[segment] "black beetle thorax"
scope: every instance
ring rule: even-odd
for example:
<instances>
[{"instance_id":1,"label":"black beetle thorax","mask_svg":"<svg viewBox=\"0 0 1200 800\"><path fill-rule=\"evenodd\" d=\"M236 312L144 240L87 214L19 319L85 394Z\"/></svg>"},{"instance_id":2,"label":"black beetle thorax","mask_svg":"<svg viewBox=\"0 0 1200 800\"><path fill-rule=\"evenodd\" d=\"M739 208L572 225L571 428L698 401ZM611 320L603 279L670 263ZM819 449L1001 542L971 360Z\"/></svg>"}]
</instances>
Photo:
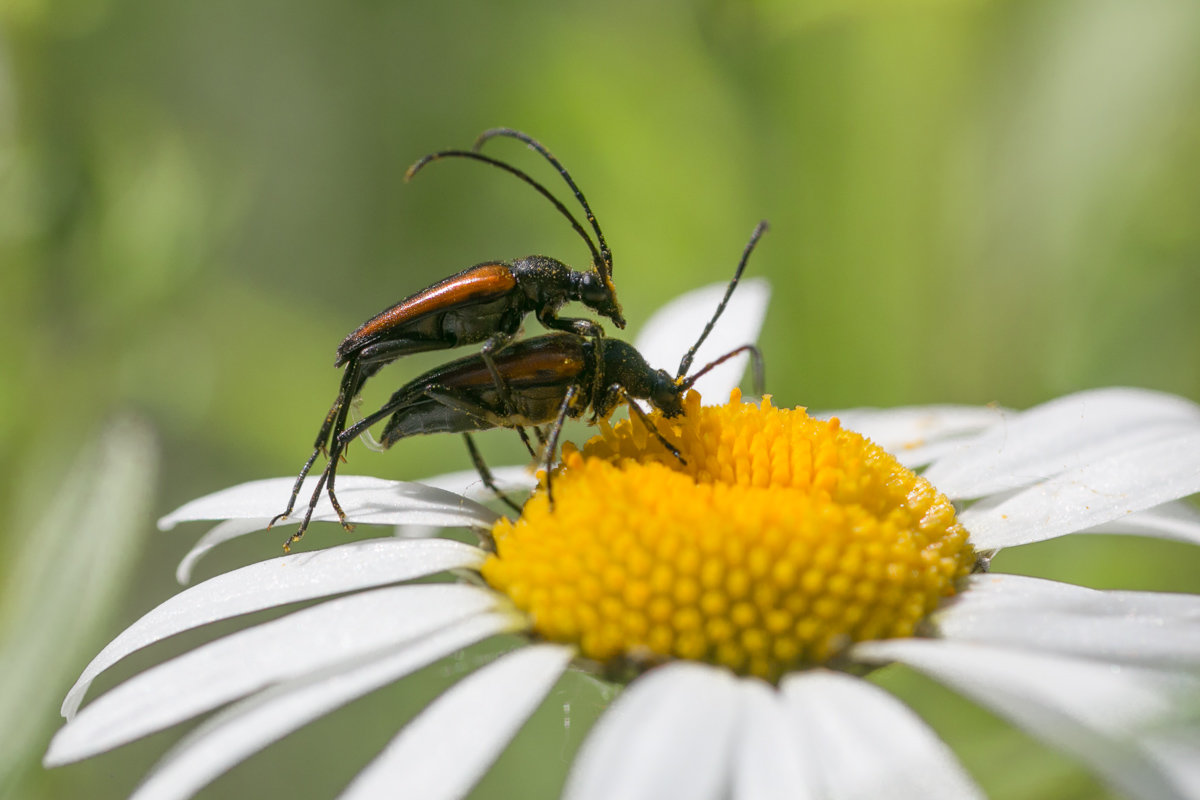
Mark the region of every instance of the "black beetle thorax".
<instances>
[{"instance_id":1,"label":"black beetle thorax","mask_svg":"<svg viewBox=\"0 0 1200 800\"><path fill-rule=\"evenodd\" d=\"M547 306L555 307L564 303L570 299L577 299L578 290L575 288L574 271L552 258L536 255L532 255L514 262L512 266L512 272L520 290L526 297L530 308L537 309Z\"/></svg>"}]
</instances>

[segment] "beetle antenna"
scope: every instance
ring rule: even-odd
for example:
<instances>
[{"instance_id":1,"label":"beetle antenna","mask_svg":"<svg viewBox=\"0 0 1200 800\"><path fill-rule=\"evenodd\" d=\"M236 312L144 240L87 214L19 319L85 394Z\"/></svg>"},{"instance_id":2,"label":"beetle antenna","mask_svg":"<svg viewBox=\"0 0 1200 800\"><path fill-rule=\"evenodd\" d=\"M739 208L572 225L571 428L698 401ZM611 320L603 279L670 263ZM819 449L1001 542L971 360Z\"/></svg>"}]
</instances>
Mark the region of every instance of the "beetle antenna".
<instances>
[{"instance_id":1,"label":"beetle antenna","mask_svg":"<svg viewBox=\"0 0 1200 800\"><path fill-rule=\"evenodd\" d=\"M705 366L696 373L685 380L680 384L681 390L686 390L692 387L698 379L720 364L744 352L750 353L754 367L754 390L756 395L762 395L765 387L763 358L759 349L754 345L748 344L739 347L727 353Z\"/></svg>"},{"instance_id":2,"label":"beetle antenna","mask_svg":"<svg viewBox=\"0 0 1200 800\"><path fill-rule=\"evenodd\" d=\"M561 162L542 144L526 133L510 128L499 127L487 130L478 136L471 150L478 151L487 140L499 136L511 137L523 142L541 154L559 173L571 189L585 212L586 217L596 234L599 245L600 253L595 266L607 283L611 281L612 265L612 256L597 220L583 194Z\"/></svg>"},{"instance_id":3,"label":"beetle antenna","mask_svg":"<svg viewBox=\"0 0 1200 800\"><path fill-rule=\"evenodd\" d=\"M710 333L717 321L724 311L729 300L739 281L750 256L762 234L768 229L768 223L764 220L759 223L754 230L745 248L739 263L723 297L714 313L696 342L686 353L682 359L676 375L677 380L683 377L690 368L698 349ZM705 367L701 374L716 365L719 361ZM685 384L689 387L695 380L691 380ZM727 354L725 358L733 354Z\"/></svg>"},{"instance_id":4,"label":"beetle antenna","mask_svg":"<svg viewBox=\"0 0 1200 800\"><path fill-rule=\"evenodd\" d=\"M601 261L601 255L588 232L562 203L540 183L523 171L507 163L473 151L453 150L446 150L426 155L410 166L405 174L405 182L409 181L423 168L431 162L451 157L466 158L482 162L504 170L530 185L553 204L558 211L569 221L574 229L585 242L594 260Z\"/></svg>"}]
</instances>

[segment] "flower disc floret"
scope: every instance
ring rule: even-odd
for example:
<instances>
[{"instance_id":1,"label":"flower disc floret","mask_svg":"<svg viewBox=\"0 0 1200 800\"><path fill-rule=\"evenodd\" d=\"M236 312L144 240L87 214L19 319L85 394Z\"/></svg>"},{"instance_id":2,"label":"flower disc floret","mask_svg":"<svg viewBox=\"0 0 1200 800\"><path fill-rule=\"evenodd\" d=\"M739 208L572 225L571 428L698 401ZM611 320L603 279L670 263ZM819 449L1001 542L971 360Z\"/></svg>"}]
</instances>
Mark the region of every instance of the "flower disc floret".
<instances>
[{"instance_id":1,"label":"flower disc floret","mask_svg":"<svg viewBox=\"0 0 1200 800\"><path fill-rule=\"evenodd\" d=\"M737 392L725 406L703 407L694 391L687 397L685 414L674 419L650 417L661 433L681 451L681 463L638 421L606 426L579 451L568 446L553 480L554 506L541 488L531 497L518 520L501 520L493 530L497 551L483 567L484 578L530 616L534 630L548 640L575 644L584 657L606 664L648 665L672 658L704 661L775 681L787 670L829 662L854 641L911 636L919 623L971 571L976 556L949 500L862 435L842 429L837 419L817 420L797 410L742 402Z\"/></svg>"}]
</instances>

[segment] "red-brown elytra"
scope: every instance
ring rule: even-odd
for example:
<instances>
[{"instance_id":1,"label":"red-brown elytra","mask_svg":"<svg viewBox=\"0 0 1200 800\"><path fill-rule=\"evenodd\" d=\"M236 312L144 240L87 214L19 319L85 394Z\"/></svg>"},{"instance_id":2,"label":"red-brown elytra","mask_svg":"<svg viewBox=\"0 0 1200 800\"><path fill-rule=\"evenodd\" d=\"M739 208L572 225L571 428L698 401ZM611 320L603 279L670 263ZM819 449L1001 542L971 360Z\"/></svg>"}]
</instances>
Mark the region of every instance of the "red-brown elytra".
<instances>
[{"instance_id":1,"label":"red-brown elytra","mask_svg":"<svg viewBox=\"0 0 1200 800\"><path fill-rule=\"evenodd\" d=\"M669 418L683 413L683 397L700 376L733 356L747 352L754 358L756 393L763 391L762 357L754 345L739 346L687 377L696 353L723 312L767 223L756 226L722 299L696 342L686 352L675 375L651 367L634 346L617 339L581 335L575 332L557 332L518 341L486 360L481 354L461 358L426 373L401 387L381 408L341 432L300 528L284 545L285 550L304 533L322 488L327 485L331 493L336 475L336 452L376 423L389 417L380 442L385 449L412 435L463 432L476 467L485 483L496 491L489 472L469 438L470 431L551 424L540 462L547 471L547 491L553 504L549 468L555 458L559 436L566 419L577 419L592 411L592 422L607 418L621 401L679 461L684 460L679 452L657 429L634 400L644 400Z\"/></svg>"},{"instance_id":2,"label":"red-brown elytra","mask_svg":"<svg viewBox=\"0 0 1200 800\"><path fill-rule=\"evenodd\" d=\"M298 475L286 509L272 520L269 527L292 513L303 481L319 454L328 450L329 464L335 464L351 438L343 436L350 407L366 381L385 365L404 356L483 342L479 357L493 381L503 408L511 408L513 399L495 366L494 358L512 343L527 314L533 313L546 328L594 338L603 337L603 329L590 319L558 317L558 310L569 301L578 301L623 329L625 324L611 279L612 256L590 206L564 166L543 145L528 135L512 129L496 128L479 135L472 150L446 150L427 155L408 168L406 181L432 161L461 157L494 166L519 178L547 198L581 236L592 255L592 269L580 272L555 259L537 254L509 262L491 261L468 268L410 296L366 321L344 339L337 349L335 366L345 367L338 394L320 428L313 451ZM486 141L497 136L516 138L537 151L559 172L583 209L597 241L546 187L515 166L477 152ZM303 534L323 487L316 487L304 520L284 549ZM344 527L350 528L334 493L333 469L327 467L329 497ZM531 455L536 455L522 427L515 426Z\"/></svg>"}]
</instances>

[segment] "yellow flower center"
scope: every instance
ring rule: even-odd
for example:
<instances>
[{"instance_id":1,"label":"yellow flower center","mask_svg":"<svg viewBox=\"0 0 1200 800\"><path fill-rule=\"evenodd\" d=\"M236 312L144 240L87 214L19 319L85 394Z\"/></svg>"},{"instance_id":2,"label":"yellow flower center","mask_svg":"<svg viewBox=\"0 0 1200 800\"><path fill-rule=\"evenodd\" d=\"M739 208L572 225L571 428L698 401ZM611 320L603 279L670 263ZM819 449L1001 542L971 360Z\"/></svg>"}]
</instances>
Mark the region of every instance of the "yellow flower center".
<instances>
[{"instance_id":1,"label":"yellow flower center","mask_svg":"<svg viewBox=\"0 0 1200 800\"><path fill-rule=\"evenodd\" d=\"M651 418L687 463L681 463L638 421L607 425L581 451L564 446L563 464L553 476L553 507L542 488L535 492L516 521L500 520L493 530L497 551L482 567L484 579L530 616L534 630L548 640L576 644L583 656L613 668L646 666L671 658L701 660L774 681L790 669L829 661L854 641L910 636L917 625L970 572L976 556L949 500L865 437L796 410L744 403L736 391L726 406L703 407L693 391L680 418Z\"/></svg>"}]
</instances>

